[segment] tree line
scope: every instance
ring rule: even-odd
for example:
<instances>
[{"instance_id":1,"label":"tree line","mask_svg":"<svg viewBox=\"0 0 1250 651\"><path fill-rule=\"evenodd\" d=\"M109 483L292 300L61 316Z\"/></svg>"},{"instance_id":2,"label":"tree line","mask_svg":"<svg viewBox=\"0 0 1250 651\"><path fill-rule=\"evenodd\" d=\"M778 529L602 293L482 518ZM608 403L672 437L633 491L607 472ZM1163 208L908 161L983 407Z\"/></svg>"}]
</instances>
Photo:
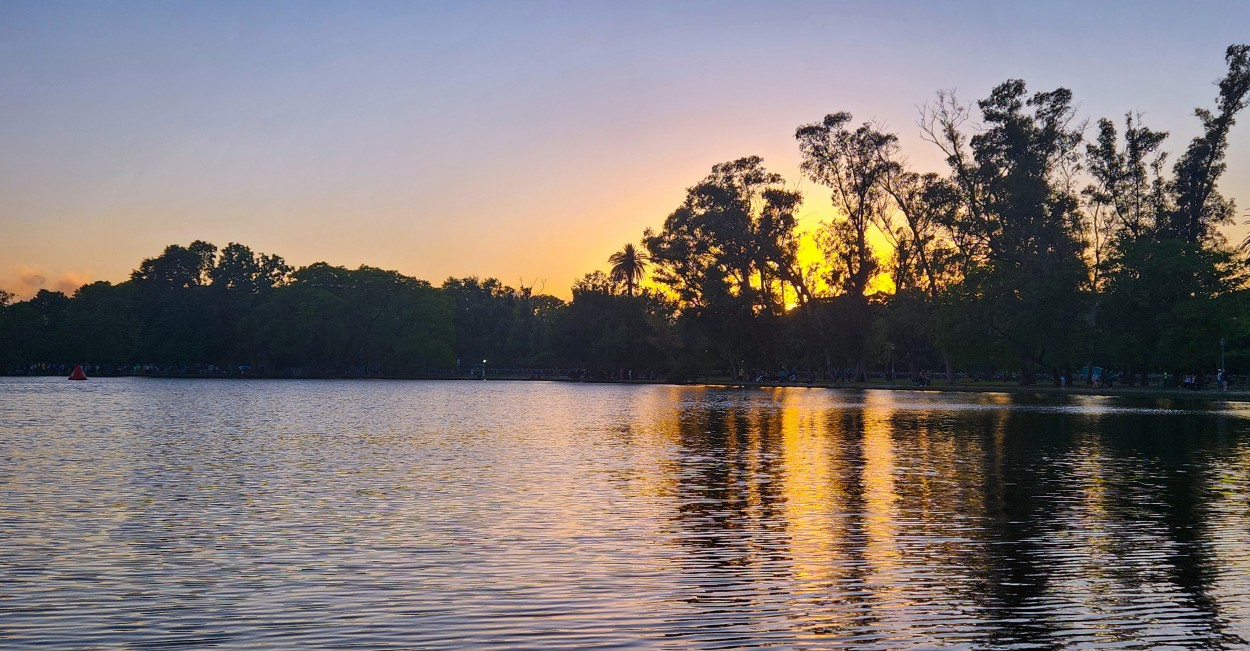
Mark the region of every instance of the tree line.
<instances>
[{"instance_id":1,"label":"tree line","mask_svg":"<svg viewBox=\"0 0 1250 651\"><path fill-rule=\"evenodd\" d=\"M139 265L127 282L86 284L71 295L44 290L25 302L0 293L0 369L22 373L39 364L87 363L109 367L245 368L268 374L421 374L485 363L495 368L580 369L593 375L692 379L715 371L745 380L786 368L787 376L864 381L872 370L939 376L1011 373L1022 384L1114 368L1124 383L1145 383L1151 376L1213 373L1224 351L1233 370L1250 368L1250 307L1247 303L1247 242L1230 243L1219 229L1234 222L1237 206L1217 190L1236 118L1250 97L1250 45L1229 46L1214 106L1194 110L1202 131L1173 156L1165 147L1169 134L1151 129L1136 112L1090 125L1080 119L1069 89L1030 92L1021 80L1008 80L970 105L943 91L924 106L918 125L923 139L943 153L945 170L914 171L893 132L838 111L795 130L803 176L827 190L835 216L808 235L799 232L796 214L805 198L754 155L715 165L661 224L608 258L608 270L591 272L574 284L571 301L477 277L447 279L441 286L367 265L354 270L319 263L300 268L237 243L173 245ZM798 244L805 235L814 238L821 259L800 261Z\"/></svg>"}]
</instances>

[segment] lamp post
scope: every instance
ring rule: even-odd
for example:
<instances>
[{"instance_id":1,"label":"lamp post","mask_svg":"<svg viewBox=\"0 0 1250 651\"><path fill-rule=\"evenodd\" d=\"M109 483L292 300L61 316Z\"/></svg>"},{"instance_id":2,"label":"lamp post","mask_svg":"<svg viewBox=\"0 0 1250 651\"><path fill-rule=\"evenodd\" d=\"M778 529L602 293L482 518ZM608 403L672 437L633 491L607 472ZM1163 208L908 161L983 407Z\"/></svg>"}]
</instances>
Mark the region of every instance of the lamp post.
<instances>
[{"instance_id":1,"label":"lamp post","mask_svg":"<svg viewBox=\"0 0 1250 651\"><path fill-rule=\"evenodd\" d=\"M889 353L889 381L892 385L895 380L894 362L893 357L893 352L895 347L892 341L888 343Z\"/></svg>"}]
</instances>

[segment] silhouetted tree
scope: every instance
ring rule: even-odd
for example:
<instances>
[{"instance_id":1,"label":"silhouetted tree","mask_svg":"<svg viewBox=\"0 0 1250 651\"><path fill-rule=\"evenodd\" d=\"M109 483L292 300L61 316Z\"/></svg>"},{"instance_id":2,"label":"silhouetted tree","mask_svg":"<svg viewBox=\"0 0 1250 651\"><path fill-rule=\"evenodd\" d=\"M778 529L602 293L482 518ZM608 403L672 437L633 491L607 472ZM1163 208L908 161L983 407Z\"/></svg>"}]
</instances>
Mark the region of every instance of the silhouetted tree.
<instances>
[{"instance_id":1,"label":"silhouetted tree","mask_svg":"<svg viewBox=\"0 0 1250 651\"><path fill-rule=\"evenodd\" d=\"M984 126L970 139L960 129L969 114L948 95L940 95L937 110L931 111L924 127L928 138L942 148L952 169L952 183L960 192L961 209L948 214L954 241L969 266L961 278L984 308L978 310L983 334L1008 344L1020 362L1022 384L1031 384L1039 365L1056 369L1068 363L1074 351L1076 325L1087 275L1079 202L1072 186L1082 128L1075 126L1071 92L1064 88L1027 96L1024 81L1012 80L996 87L988 98L978 102Z\"/></svg>"},{"instance_id":2,"label":"silhouetted tree","mask_svg":"<svg viewBox=\"0 0 1250 651\"><path fill-rule=\"evenodd\" d=\"M208 273L213 286L233 291L253 294L288 282L293 270L282 257L274 255L256 254L247 246L236 243L231 243L222 249L216 264Z\"/></svg>"},{"instance_id":3,"label":"silhouetted tree","mask_svg":"<svg viewBox=\"0 0 1250 651\"><path fill-rule=\"evenodd\" d=\"M870 283L880 270L880 263L868 239L871 229L888 229L890 198L883 185L893 170L891 155L898 139L892 134L883 133L872 124L866 123L852 131L847 126L853 119L848 112L827 115L821 122L798 127L796 134L802 156L801 169L808 177L832 190L832 201L838 216L831 222L823 224L817 240L825 255L829 285L844 298L848 318L843 321L843 333L851 342L855 381L866 380L866 345L870 326L867 295Z\"/></svg>"},{"instance_id":4,"label":"silhouetted tree","mask_svg":"<svg viewBox=\"0 0 1250 651\"><path fill-rule=\"evenodd\" d=\"M138 269L132 272L131 279L144 283L152 284L167 289L197 287L208 283L214 265L217 249L213 244L198 240L186 247L175 245L169 245L159 257L143 260Z\"/></svg>"},{"instance_id":5,"label":"silhouetted tree","mask_svg":"<svg viewBox=\"0 0 1250 651\"><path fill-rule=\"evenodd\" d=\"M614 284L601 272L594 272L576 282L572 288L573 299L561 313L559 319L558 354L568 365L586 369L597 375L614 375L634 370L636 379L648 369L657 373L670 368L678 348L673 327L675 307L659 293L644 291L638 296L618 294Z\"/></svg>"},{"instance_id":6,"label":"silhouetted tree","mask_svg":"<svg viewBox=\"0 0 1250 651\"><path fill-rule=\"evenodd\" d=\"M633 243L626 243L622 250L611 255L608 260L611 265L611 279L615 282L625 284L628 296L633 296L635 288L645 275L648 259L645 253L636 249Z\"/></svg>"},{"instance_id":7,"label":"silhouetted tree","mask_svg":"<svg viewBox=\"0 0 1250 651\"><path fill-rule=\"evenodd\" d=\"M753 358L767 346L761 343L772 340L776 330L765 321L784 312L784 287L794 285L797 278L796 260L797 244L794 213L802 196L784 188L782 176L766 171L760 158L752 156L714 166L710 175L687 191L686 200L666 220L659 234L648 229L643 238L654 267L653 278L676 293L683 315L704 334L733 373L750 353Z\"/></svg>"},{"instance_id":8,"label":"silhouetted tree","mask_svg":"<svg viewBox=\"0 0 1250 651\"><path fill-rule=\"evenodd\" d=\"M1219 93L1215 112L1201 108L1195 109L1195 115L1202 121L1203 133L1192 140L1187 150L1177 161L1173 169L1173 183L1175 194L1175 208L1168 213L1166 222L1162 225L1170 236L1190 242L1203 241L1215 234L1214 227L1231 222L1235 212L1234 204L1220 195L1216 189L1218 179L1226 168L1225 159L1229 132L1235 121L1234 116L1247 106L1247 95L1250 91L1250 45L1233 45L1228 47L1225 57L1229 69L1225 77L1219 81Z\"/></svg>"},{"instance_id":9,"label":"silhouetted tree","mask_svg":"<svg viewBox=\"0 0 1250 651\"><path fill-rule=\"evenodd\" d=\"M514 289L493 278L482 280L475 278L448 278L441 289L453 302L456 345L456 355L467 363L475 363L486 358L492 366L517 367L543 363L549 356L551 325L563 302L554 297L533 293L531 288Z\"/></svg>"},{"instance_id":10,"label":"silhouetted tree","mask_svg":"<svg viewBox=\"0 0 1250 651\"><path fill-rule=\"evenodd\" d=\"M81 286L75 293L66 310L66 333L69 352L67 363L85 362L123 367L140 360L138 333L133 307L134 291L133 283L125 283L115 286L105 280Z\"/></svg>"}]
</instances>

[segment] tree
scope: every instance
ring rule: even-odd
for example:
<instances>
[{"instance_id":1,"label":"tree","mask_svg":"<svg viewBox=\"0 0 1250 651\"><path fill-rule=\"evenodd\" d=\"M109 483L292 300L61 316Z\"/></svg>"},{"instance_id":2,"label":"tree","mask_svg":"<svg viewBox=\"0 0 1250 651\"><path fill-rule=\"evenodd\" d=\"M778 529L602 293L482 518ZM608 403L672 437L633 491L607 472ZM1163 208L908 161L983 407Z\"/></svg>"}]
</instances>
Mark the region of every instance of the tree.
<instances>
[{"instance_id":1,"label":"tree","mask_svg":"<svg viewBox=\"0 0 1250 651\"><path fill-rule=\"evenodd\" d=\"M861 297L866 295L869 283L879 270L879 263L867 237L872 227L887 224L889 197L881 185L890 170L889 152L897 143L896 135L881 133L873 124L865 123L852 132L846 127L853 117L847 112L826 115L822 122L798 127L796 134L802 155L801 169L810 179L831 189L833 205L841 218L826 225L823 243L830 267L830 283L846 295Z\"/></svg>"},{"instance_id":2,"label":"tree","mask_svg":"<svg viewBox=\"0 0 1250 651\"><path fill-rule=\"evenodd\" d=\"M1235 115L1247 106L1247 96L1250 92L1250 45L1232 45L1227 48L1225 57L1229 72L1218 83L1220 89L1215 113L1203 108L1195 109L1195 115L1202 121L1204 132L1192 140L1186 151L1177 161L1173 169L1173 184L1175 195L1175 208L1169 212L1164 226L1168 236L1191 242L1203 241L1215 235L1215 227L1231 222L1236 211L1232 201L1224 199L1216 190L1216 184L1226 167L1224 160L1228 144L1228 135L1235 121Z\"/></svg>"},{"instance_id":3,"label":"tree","mask_svg":"<svg viewBox=\"0 0 1250 651\"><path fill-rule=\"evenodd\" d=\"M786 287L798 288L796 224L794 214L802 195L784 188L782 176L766 171L759 156L752 156L713 166L710 176L687 190L686 199L666 220L659 234L648 229L643 239L654 267L653 278L676 294L684 319L695 327L700 336L705 336L721 359L735 375L744 361L763 362L778 330L769 321L784 313Z\"/></svg>"},{"instance_id":4,"label":"tree","mask_svg":"<svg viewBox=\"0 0 1250 651\"><path fill-rule=\"evenodd\" d=\"M49 338L45 320L42 314L27 302L23 301L0 307L0 369L23 369L34 362L48 360L44 353L48 346Z\"/></svg>"},{"instance_id":5,"label":"tree","mask_svg":"<svg viewBox=\"0 0 1250 651\"><path fill-rule=\"evenodd\" d=\"M541 363L550 358L551 336L554 321L563 304L558 298L542 294L535 294L532 287L512 288L493 278L447 278L441 291L452 300L455 326L455 350L457 358L474 362L485 359L500 367L518 367Z\"/></svg>"},{"instance_id":6,"label":"tree","mask_svg":"<svg viewBox=\"0 0 1250 651\"><path fill-rule=\"evenodd\" d=\"M1123 320L1138 310L1131 304L1119 299L1136 291L1125 286L1130 280L1119 273L1131 258L1143 264L1154 257L1148 243L1161 232L1160 225L1169 203L1168 185L1162 171L1168 153L1158 150L1168 134L1151 130L1142 124L1141 116L1128 112L1125 116L1124 144L1121 148L1115 124L1106 118L1099 120L1097 141L1086 146L1086 164L1093 181L1082 193L1088 202L1087 238L1090 245L1090 299L1087 320L1092 338L1087 347L1087 373L1092 374L1096 358L1116 351L1116 361L1140 369L1155 357L1139 346L1122 346L1124 339L1137 337L1154 330L1143 322L1138 333L1127 333L1133 326ZM1109 321L1121 335L1109 341L1106 316L1100 319L1100 313L1106 304L1109 279L1118 291L1109 304L1115 309ZM1136 314L1129 321L1141 321Z\"/></svg>"},{"instance_id":7,"label":"tree","mask_svg":"<svg viewBox=\"0 0 1250 651\"><path fill-rule=\"evenodd\" d=\"M587 274L575 282L571 289L574 299L580 294L587 293L595 293L607 295L616 295L618 284L613 281L609 276L601 271L597 270Z\"/></svg>"},{"instance_id":8,"label":"tree","mask_svg":"<svg viewBox=\"0 0 1250 651\"><path fill-rule=\"evenodd\" d=\"M644 291L637 296L620 294L606 275L596 271L577 281L572 288L573 300L560 314L557 328L560 344L557 355L569 365L586 369L597 376L612 375L629 370L640 372L648 369L658 371L671 367L673 358L678 351L674 336L673 321L674 306L658 292Z\"/></svg>"},{"instance_id":9,"label":"tree","mask_svg":"<svg viewBox=\"0 0 1250 651\"><path fill-rule=\"evenodd\" d=\"M907 170L904 164L891 158L891 170L884 176L883 187L893 200L896 210L885 233L895 248L890 273L895 283L895 293L890 297L887 318L890 322L891 341L900 340L911 364L917 363L917 356L927 354L931 348L938 353L944 365L948 382L955 382L951 334L943 329L943 321L937 318L945 290L964 277L965 266L944 224L952 222L952 215L959 211L958 190L947 180L934 173L920 174Z\"/></svg>"},{"instance_id":10,"label":"tree","mask_svg":"<svg viewBox=\"0 0 1250 651\"><path fill-rule=\"evenodd\" d=\"M138 330L133 309L134 287L130 282L115 286L104 280L82 286L75 292L66 312L68 344L74 360L92 364L105 364L121 367L138 361Z\"/></svg>"},{"instance_id":11,"label":"tree","mask_svg":"<svg viewBox=\"0 0 1250 651\"><path fill-rule=\"evenodd\" d=\"M785 307L780 300L783 284L794 280L797 240L794 214L802 195L784 189L782 176L765 170L759 157L751 156L714 166L710 175L689 190L683 204L667 218L660 234L648 230L644 239L658 281L674 290L685 305L703 305L710 297L730 295L746 301L755 311L778 313Z\"/></svg>"},{"instance_id":12,"label":"tree","mask_svg":"<svg viewBox=\"0 0 1250 651\"><path fill-rule=\"evenodd\" d=\"M866 380L866 344L869 336L870 324L867 295L870 281L880 272L880 263L868 239L871 229L889 230L890 196L882 185L895 168L891 160L898 139L894 135L883 133L872 123L865 123L852 131L847 127L853 118L848 112L828 114L821 122L798 127L796 134L802 156L801 169L810 179L832 189L831 199L839 218L823 225L817 239L826 257L829 284L842 296L847 305L844 332L851 341L855 381Z\"/></svg>"},{"instance_id":13,"label":"tree","mask_svg":"<svg viewBox=\"0 0 1250 651\"><path fill-rule=\"evenodd\" d=\"M1086 148L1087 167L1094 182L1084 192L1095 205L1108 207L1113 218L1111 235L1120 238L1137 239L1155 232L1159 228L1158 218L1166 212L1165 182L1162 176L1162 167L1167 154L1158 150L1169 133L1153 131L1141 124L1141 116L1128 112L1125 116L1124 146L1118 146L1118 134L1113 122L1105 118L1098 121L1098 135L1095 143L1088 144Z\"/></svg>"},{"instance_id":14,"label":"tree","mask_svg":"<svg viewBox=\"0 0 1250 651\"><path fill-rule=\"evenodd\" d=\"M287 283L293 270L281 256L254 253L249 247L236 243L231 243L222 249L216 264L208 273L213 286L232 291L253 294Z\"/></svg>"},{"instance_id":15,"label":"tree","mask_svg":"<svg viewBox=\"0 0 1250 651\"><path fill-rule=\"evenodd\" d=\"M130 274L133 280L168 289L196 287L209 283L217 251L216 246L198 239L186 247L178 245L169 245L159 257L143 260L138 269Z\"/></svg>"},{"instance_id":16,"label":"tree","mask_svg":"<svg viewBox=\"0 0 1250 651\"><path fill-rule=\"evenodd\" d=\"M240 355L258 369L283 374L304 375L346 369L351 363L348 303L332 289L296 281L264 295L254 308L241 318L239 327Z\"/></svg>"},{"instance_id":17,"label":"tree","mask_svg":"<svg viewBox=\"0 0 1250 651\"><path fill-rule=\"evenodd\" d=\"M608 260L611 265L611 278L613 282L625 284L628 296L633 296L635 287L645 275L648 259L646 253L636 249L633 243L626 243L622 250L611 255Z\"/></svg>"},{"instance_id":18,"label":"tree","mask_svg":"<svg viewBox=\"0 0 1250 651\"><path fill-rule=\"evenodd\" d=\"M1250 46L1238 45L1227 48L1228 73L1220 82L1215 112L1201 108L1194 110L1204 127L1173 167L1171 179L1161 172L1166 155L1157 150L1167 134L1153 132L1127 115L1123 146L1111 121L1100 120L1098 143L1087 148L1087 159L1094 181L1086 193L1095 208L1103 208L1114 216L1107 227L1107 256L1096 259L1102 272L1093 288L1102 291L1103 314L1099 322L1106 337L1107 354L1144 378L1151 369L1166 369L1176 374L1205 367L1202 351L1194 349L1195 343L1224 336L1212 327L1231 293L1245 281L1233 264L1233 254L1216 228L1231 221L1235 205L1218 194L1217 183L1224 170L1228 137L1238 112L1245 108L1250 90Z\"/></svg>"},{"instance_id":19,"label":"tree","mask_svg":"<svg viewBox=\"0 0 1250 651\"><path fill-rule=\"evenodd\" d=\"M953 96L940 93L937 107L928 110L922 124L927 138L942 149L952 170L951 185L958 190L960 208L949 212L947 225L967 267L962 279L968 290L952 294L978 301L983 334L1002 341L1020 362L1020 383L1030 385L1039 366L1055 370L1070 363L1080 337L1074 332L1087 279L1079 202L1073 187L1082 128L1074 123L1071 91L1064 88L1027 95L1024 81L1010 80L994 88L989 97L977 103L985 125L970 139L961 130L971 112L955 103Z\"/></svg>"}]
</instances>

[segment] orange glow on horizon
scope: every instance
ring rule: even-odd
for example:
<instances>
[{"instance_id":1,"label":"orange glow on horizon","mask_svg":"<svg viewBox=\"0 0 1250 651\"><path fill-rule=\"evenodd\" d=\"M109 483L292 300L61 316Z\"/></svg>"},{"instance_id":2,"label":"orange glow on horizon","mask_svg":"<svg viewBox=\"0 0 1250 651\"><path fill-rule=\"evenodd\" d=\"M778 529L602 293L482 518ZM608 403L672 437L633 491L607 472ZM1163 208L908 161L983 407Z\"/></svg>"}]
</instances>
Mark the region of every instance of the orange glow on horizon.
<instances>
[{"instance_id":1,"label":"orange glow on horizon","mask_svg":"<svg viewBox=\"0 0 1250 651\"><path fill-rule=\"evenodd\" d=\"M814 201L810 200L803 205L811 208L807 213L800 217L798 226L799 242L797 257L799 267L806 275L810 269L815 271L813 292L819 295L830 295L833 291L828 282L828 267L825 257L816 240L816 233L826 224L836 220L838 216L831 205L824 201ZM878 227L874 226L868 232L868 240L882 271L871 279L868 286L868 295L884 294L889 295L895 292L896 286L892 277L885 270L893 254L893 247ZM798 303L788 303L786 310L796 307Z\"/></svg>"}]
</instances>

